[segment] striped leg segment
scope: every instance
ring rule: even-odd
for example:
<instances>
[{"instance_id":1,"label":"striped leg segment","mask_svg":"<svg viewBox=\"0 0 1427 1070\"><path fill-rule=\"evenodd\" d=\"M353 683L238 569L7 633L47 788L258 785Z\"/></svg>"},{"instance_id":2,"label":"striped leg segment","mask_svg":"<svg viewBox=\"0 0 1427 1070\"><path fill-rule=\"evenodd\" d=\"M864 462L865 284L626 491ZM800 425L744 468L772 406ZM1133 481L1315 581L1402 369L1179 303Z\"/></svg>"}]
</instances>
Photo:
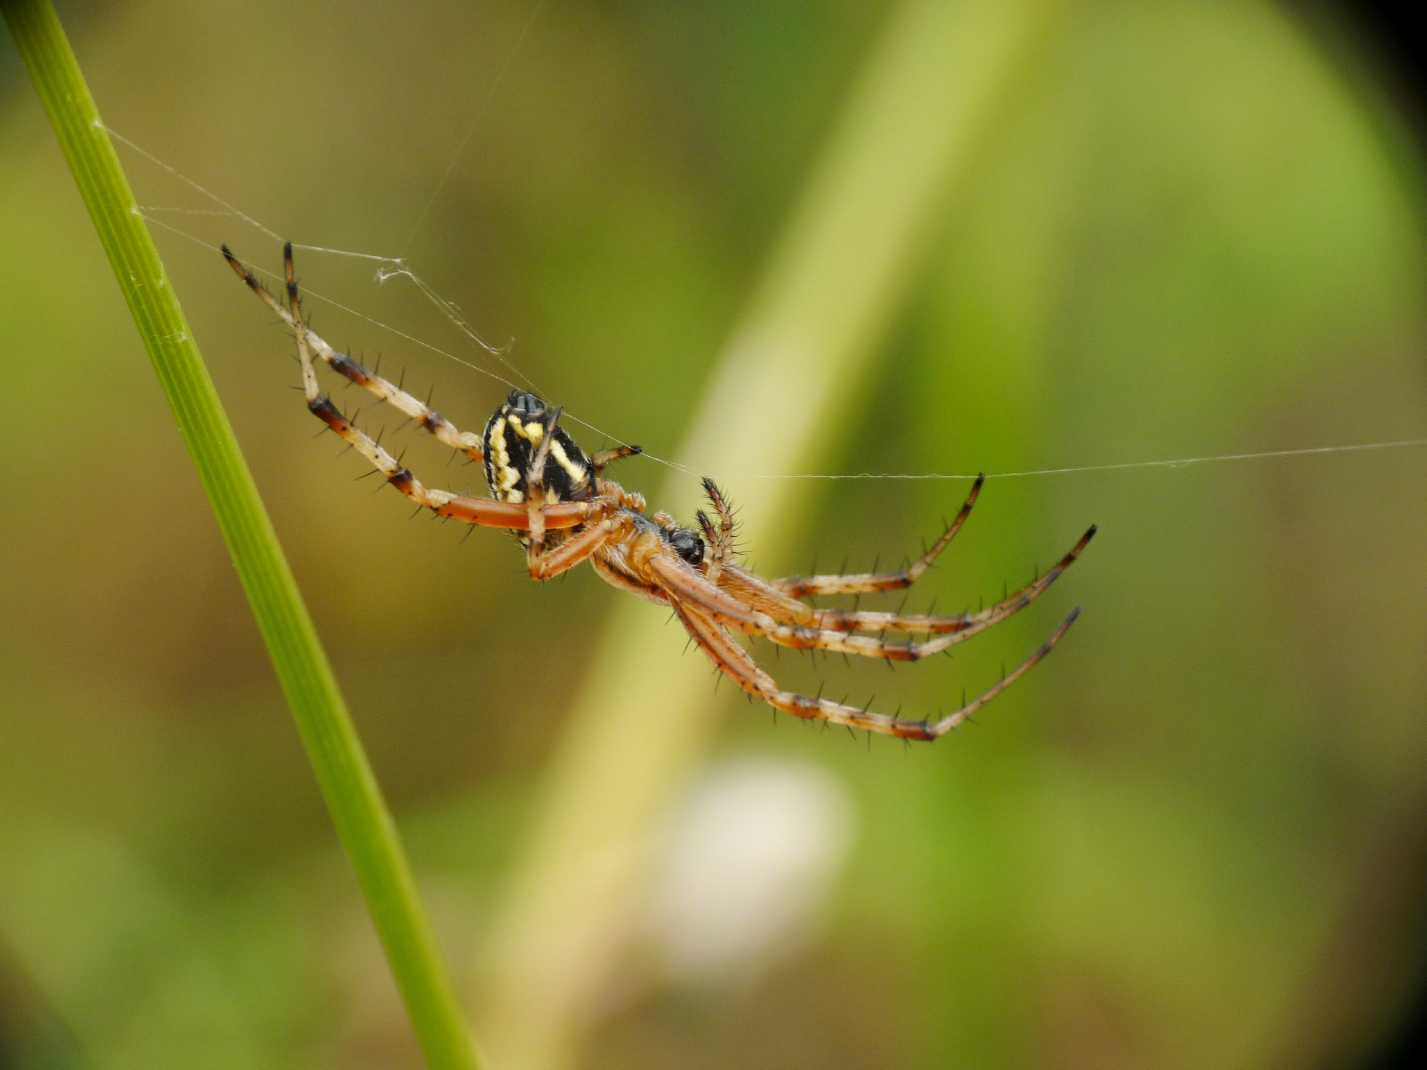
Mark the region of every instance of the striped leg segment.
<instances>
[{"instance_id":1,"label":"striped leg segment","mask_svg":"<svg viewBox=\"0 0 1427 1070\"><path fill-rule=\"evenodd\" d=\"M821 650L887 661L917 661L938 654L977 635L1031 604L1084 548L1091 530L1055 569L1013 597L978 614L946 619L957 625L943 627L940 634L921 642L890 642L882 638L819 627L815 618L810 622L790 622L791 613L766 598L748 598L743 590L711 585L706 578L682 562L668 557L652 557L644 564L650 583L735 631L767 639L777 645L802 650ZM817 613L799 603L794 603L806 611Z\"/></svg>"},{"instance_id":2,"label":"striped leg segment","mask_svg":"<svg viewBox=\"0 0 1427 1070\"><path fill-rule=\"evenodd\" d=\"M913 721L874 712L869 709L781 690L769 674L760 669L713 617L675 599L671 604L687 631L720 671L729 676L745 692L790 715L809 720L817 720L908 740L933 741L953 730L991 702L1047 656L1078 618L1080 609L1074 610L1041 647L996 685L951 713L932 720Z\"/></svg>"},{"instance_id":3,"label":"striped leg segment","mask_svg":"<svg viewBox=\"0 0 1427 1070\"><path fill-rule=\"evenodd\" d=\"M529 508L524 504L461 496L446 490L427 488L384 447L345 416L319 387L315 366L313 340L317 338L304 324L300 294L288 244L285 248L286 285L289 307L283 307L225 248L225 254L248 285L292 328L297 344L304 392L309 410L363 457L395 487L414 503L442 516L475 525L528 531L531 523ZM564 502L538 510L546 529L569 529L599 518L611 511L617 503L605 497L583 502Z\"/></svg>"},{"instance_id":4,"label":"striped leg segment","mask_svg":"<svg viewBox=\"0 0 1427 1070\"><path fill-rule=\"evenodd\" d=\"M976 634L1027 607L1044 593L1078 558L1096 534L1097 528L1093 525L1064 556L1046 573L996 604L977 612L945 616L815 608L786 597L757 576L731 567L724 574L720 586L741 601L758 607L783 623L841 633L887 631L933 635L960 633Z\"/></svg>"},{"instance_id":5,"label":"striped leg segment","mask_svg":"<svg viewBox=\"0 0 1427 1070\"><path fill-rule=\"evenodd\" d=\"M602 475L604 468L615 461L639 455L643 452L642 447L635 445L627 445L597 451L590 455L591 465L597 477Z\"/></svg>"},{"instance_id":6,"label":"striped leg segment","mask_svg":"<svg viewBox=\"0 0 1427 1070\"><path fill-rule=\"evenodd\" d=\"M270 310L286 323L315 356L337 373L409 417L447 446L478 463L483 461L481 436L476 432L462 431L428 405L396 384L368 370L349 356L337 351L303 322L300 310L291 306L292 295L297 291L290 242L284 246L284 263L290 305L286 308L224 244L222 251L226 261L233 270Z\"/></svg>"},{"instance_id":7,"label":"striped leg segment","mask_svg":"<svg viewBox=\"0 0 1427 1070\"><path fill-rule=\"evenodd\" d=\"M824 574L801 577L789 577L773 580L772 585L787 594L798 597L840 594L872 593L909 587L920 578L952 541L968 518L981 491L985 478L984 474L979 474L967 498L955 517L931 547L921 556L904 568L894 573Z\"/></svg>"}]
</instances>

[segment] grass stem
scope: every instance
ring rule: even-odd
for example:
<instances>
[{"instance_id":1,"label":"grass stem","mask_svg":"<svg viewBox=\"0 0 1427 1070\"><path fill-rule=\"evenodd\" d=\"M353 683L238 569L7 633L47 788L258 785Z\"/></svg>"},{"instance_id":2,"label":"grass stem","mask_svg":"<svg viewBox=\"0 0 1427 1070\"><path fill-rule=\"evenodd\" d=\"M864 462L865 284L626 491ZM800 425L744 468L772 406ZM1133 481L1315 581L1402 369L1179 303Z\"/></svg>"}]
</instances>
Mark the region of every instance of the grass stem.
<instances>
[{"instance_id":1,"label":"grass stem","mask_svg":"<svg viewBox=\"0 0 1427 1070\"><path fill-rule=\"evenodd\" d=\"M340 837L354 868L429 1066L463 1068L477 1066L468 1027L443 971L429 924L422 912L404 853L330 666L229 423L72 50L50 0L6 0L0 6L50 120L208 496Z\"/></svg>"}]
</instances>

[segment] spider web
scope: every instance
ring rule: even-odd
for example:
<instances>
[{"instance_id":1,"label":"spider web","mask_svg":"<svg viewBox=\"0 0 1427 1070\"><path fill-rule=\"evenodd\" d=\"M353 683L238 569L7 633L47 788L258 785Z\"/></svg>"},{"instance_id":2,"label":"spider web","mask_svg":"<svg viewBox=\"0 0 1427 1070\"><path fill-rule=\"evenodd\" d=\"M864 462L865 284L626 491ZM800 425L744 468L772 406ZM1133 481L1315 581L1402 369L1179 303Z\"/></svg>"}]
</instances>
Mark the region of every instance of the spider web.
<instances>
[{"instance_id":1,"label":"spider web","mask_svg":"<svg viewBox=\"0 0 1427 1070\"><path fill-rule=\"evenodd\" d=\"M540 392L534 380L508 357L514 340L499 346L490 343L464 318L458 305L444 296L413 270L407 254L390 255L294 241L293 248L308 253L375 263L374 283L380 285L398 278L411 285L476 348L499 363L516 380L303 285L304 295L323 302L401 339L514 389L528 388ZM1181 469L1205 464L1271 460L1425 447L1427 437L1309 446L1249 452L1215 453L1165 459L1146 459L985 473L988 480L1061 476L1086 473L1156 469ZM102 125L112 139L211 202L215 207L201 208L135 204L133 211L152 225L217 253L221 247L168 221L160 216L197 216L233 218L280 244L285 239L278 232L107 124ZM862 471L850 473L750 473L747 478L789 481L970 481L979 473ZM443 191L477 127L479 116L470 126L412 228L405 247L409 249ZM625 447L632 443L566 409L561 418ZM691 477L696 474L690 466L646 450L642 457ZM281 284L282 280L276 273L248 262L251 270ZM509 62L492 81L487 101L493 96Z\"/></svg>"}]
</instances>

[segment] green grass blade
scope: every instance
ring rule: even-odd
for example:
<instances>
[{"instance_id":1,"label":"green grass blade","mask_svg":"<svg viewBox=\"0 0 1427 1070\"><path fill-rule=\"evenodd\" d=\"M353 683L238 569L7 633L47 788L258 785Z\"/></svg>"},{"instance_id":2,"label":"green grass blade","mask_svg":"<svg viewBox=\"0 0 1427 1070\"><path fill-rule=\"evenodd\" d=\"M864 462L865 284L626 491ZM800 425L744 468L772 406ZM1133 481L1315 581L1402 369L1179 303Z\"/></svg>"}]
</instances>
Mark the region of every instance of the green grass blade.
<instances>
[{"instance_id":1,"label":"green grass blade","mask_svg":"<svg viewBox=\"0 0 1427 1070\"><path fill-rule=\"evenodd\" d=\"M430 927L422 912L403 851L331 669L214 388L66 36L49 0L6 0L4 16L48 114L214 510L345 850L351 859L427 1061L432 1067L474 1067L477 1063L466 1024L441 967Z\"/></svg>"}]
</instances>

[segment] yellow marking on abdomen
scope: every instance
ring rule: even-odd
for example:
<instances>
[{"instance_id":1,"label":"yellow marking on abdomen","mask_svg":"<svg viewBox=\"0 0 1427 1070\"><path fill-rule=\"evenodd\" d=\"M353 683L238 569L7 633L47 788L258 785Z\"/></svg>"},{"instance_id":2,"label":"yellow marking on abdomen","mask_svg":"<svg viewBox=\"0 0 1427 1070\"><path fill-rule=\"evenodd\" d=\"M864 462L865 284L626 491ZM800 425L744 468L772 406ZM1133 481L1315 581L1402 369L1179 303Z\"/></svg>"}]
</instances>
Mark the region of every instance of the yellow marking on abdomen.
<instances>
[{"instance_id":1,"label":"yellow marking on abdomen","mask_svg":"<svg viewBox=\"0 0 1427 1070\"><path fill-rule=\"evenodd\" d=\"M570 458L559 441L555 439L551 444L550 453L570 478L573 485L579 485L584 481L586 474L586 469L584 465Z\"/></svg>"}]
</instances>

